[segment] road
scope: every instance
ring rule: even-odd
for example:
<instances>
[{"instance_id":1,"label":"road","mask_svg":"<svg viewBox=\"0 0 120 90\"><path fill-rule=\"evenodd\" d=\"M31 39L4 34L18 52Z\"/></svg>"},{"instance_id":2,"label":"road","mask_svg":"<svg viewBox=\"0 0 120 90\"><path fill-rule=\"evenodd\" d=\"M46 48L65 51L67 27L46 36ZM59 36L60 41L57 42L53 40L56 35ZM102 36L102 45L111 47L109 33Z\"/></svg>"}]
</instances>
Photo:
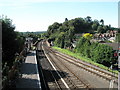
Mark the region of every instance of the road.
<instances>
[{"instance_id":1,"label":"road","mask_svg":"<svg viewBox=\"0 0 120 90\"><path fill-rule=\"evenodd\" d=\"M59 54L53 50L47 45L46 41L42 42L42 41L38 43L37 48L37 52L38 62L39 66L42 71L40 71L42 74L41 78L45 78L44 79L43 81L45 85L46 84L43 88L47 90L48 89L53 89L53 88L57 89L61 89L68 88L66 89L71 89L88 88L86 89L91 90L91 88L99 88L103 90L104 88L105 90L107 89L109 90L110 82L110 81L100 77L90 72L85 69L84 69L77 65L68 61L72 59L64 59L66 58L64 56L60 55L60 56L56 55ZM111 90L117 90L117 84L115 84L112 86L115 88Z\"/></svg>"}]
</instances>

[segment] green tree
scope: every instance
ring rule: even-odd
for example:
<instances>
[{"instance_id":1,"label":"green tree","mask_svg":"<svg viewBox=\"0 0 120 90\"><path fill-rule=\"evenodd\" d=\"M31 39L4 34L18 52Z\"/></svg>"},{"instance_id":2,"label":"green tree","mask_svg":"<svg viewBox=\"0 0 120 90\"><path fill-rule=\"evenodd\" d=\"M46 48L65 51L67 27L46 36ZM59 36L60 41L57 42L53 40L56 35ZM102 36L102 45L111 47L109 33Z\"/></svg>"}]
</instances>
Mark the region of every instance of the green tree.
<instances>
[{"instance_id":1,"label":"green tree","mask_svg":"<svg viewBox=\"0 0 120 90\"><path fill-rule=\"evenodd\" d=\"M115 40L116 42L120 42L120 33L117 33L116 36Z\"/></svg>"},{"instance_id":2,"label":"green tree","mask_svg":"<svg viewBox=\"0 0 120 90\"><path fill-rule=\"evenodd\" d=\"M96 18L93 22L94 25L95 23L98 27L99 23L99 22Z\"/></svg>"},{"instance_id":3,"label":"green tree","mask_svg":"<svg viewBox=\"0 0 120 90\"><path fill-rule=\"evenodd\" d=\"M55 41L55 45L61 48L64 48L65 42L64 41L65 37L65 33L63 32L61 32L58 36Z\"/></svg>"},{"instance_id":4,"label":"green tree","mask_svg":"<svg viewBox=\"0 0 120 90\"><path fill-rule=\"evenodd\" d=\"M0 18L1 23L2 21L2 57L3 61L2 59L3 63L3 66L6 61L10 67L11 66L12 66L15 56L15 53L18 52L18 54L21 50L23 46L24 40L23 41L24 38L19 36L18 32L13 31L15 30L15 26L12 24L12 20L6 17L1 17L3 18Z\"/></svg>"},{"instance_id":5,"label":"green tree","mask_svg":"<svg viewBox=\"0 0 120 90\"><path fill-rule=\"evenodd\" d=\"M83 52L82 52L84 56L90 58L90 48L91 44L89 40L86 40L86 41L83 46L84 48Z\"/></svg>"},{"instance_id":6,"label":"green tree","mask_svg":"<svg viewBox=\"0 0 120 90\"><path fill-rule=\"evenodd\" d=\"M83 55L84 47L85 46L87 45L83 45L86 43L84 42L89 42L90 44L89 40L83 37L81 37L78 42L76 46L76 48L75 48L77 53L81 53L81 55Z\"/></svg>"},{"instance_id":7,"label":"green tree","mask_svg":"<svg viewBox=\"0 0 120 90\"><path fill-rule=\"evenodd\" d=\"M20 53L24 47L25 37L24 35L19 32L15 32L16 34L17 35L15 41L16 39L16 46L18 49L18 51L16 52Z\"/></svg>"},{"instance_id":8,"label":"green tree","mask_svg":"<svg viewBox=\"0 0 120 90\"><path fill-rule=\"evenodd\" d=\"M88 16L85 18L86 22L91 23L92 21L91 17L89 16Z\"/></svg>"},{"instance_id":9,"label":"green tree","mask_svg":"<svg viewBox=\"0 0 120 90\"><path fill-rule=\"evenodd\" d=\"M92 27L93 30L97 30L97 26L98 28L97 24L93 24Z\"/></svg>"},{"instance_id":10,"label":"green tree","mask_svg":"<svg viewBox=\"0 0 120 90\"><path fill-rule=\"evenodd\" d=\"M74 34L75 30L74 27L70 27L68 32L68 36L71 43L72 41L72 39L75 33Z\"/></svg>"},{"instance_id":11,"label":"green tree","mask_svg":"<svg viewBox=\"0 0 120 90\"><path fill-rule=\"evenodd\" d=\"M107 29L108 31L108 26L106 25L107 26L103 26L103 31L104 29L103 33L106 33Z\"/></svg>"},{"instance_id":12,"label":"green tree","mask_svg":"<svg viewBox=\"0 0 120 90\"><path fill-rule=\"evenodd\" d=\"M102 18L100 21L103 26L104 24L104 20Z\"/></svg>"},{"instance_id":13,"label":"green tree","mask_svg":"<svg viewBox=\"0 0 120 90\"><path fill-rule=\"evenodd\" d=\"M16 40L16 33L14 31L15 27L16 26L12 25L12 21L9 19L5 17L6 18L1 18L2 24L2 53L3 63L7 61L11 62L9 61L12 60L14 57L14 55L17 50L17 49L14 43L16 43L15 38Z\"/></svg>"},{"instance_id":14,"label":"green tree","mask_svg":"<svg viewBox=\"0 0 120 90\"><path fill-rule=\"evenodd\" d=\"M98 26L97 31L99 33L103 33L104 31L103 27L102 26Z\"/></svg>"},{"instance_id":15,"label":"green tree","mask_svg":"<svg viewBox=\"0 0 120 90\"><path fill-rule=\"evenodd\" d=\"M63 24L61 24L57 22L54 23L48 27L47 33L48 35L49 36L54 33L58 31L58 28Z\"/></svg>"},{"instance_id":16,"label":"green tree","mask_svg":"<svg viewBox=\"0 0 120 90\"><path fill-rule=\"evenodd\" d=\"M66 19L65 17L65 21L68 21L67 17Z\"/></svg>"},{"instance_id":17,"label":"green tree","mask_svg":"<svg viewBox=\"0 0 120 90\"><path fill-rule=\"evenodd\" d=\"M95 42L91 43L90 40L87 39L83 37L81 38L80 38L75 49L76 53L80 53L80 55L90 58L95 62L102 64L109 67L113 62L114 64L113 52L113 48L107 45L101 44Z\"/></svg>"},{"instance_id":18,"label":"green tree","mask_svg":"<svg viewBox=\"0 0 120 90\"><path fill-rule=\"evenodd\" d=\"M98 45L94 50L92 59L96 62L104 65L109 67L110 66L113 59L113 51L112 47L111 47L107 45L102 44L98 44Z\"/></svg>"}]
</instances>

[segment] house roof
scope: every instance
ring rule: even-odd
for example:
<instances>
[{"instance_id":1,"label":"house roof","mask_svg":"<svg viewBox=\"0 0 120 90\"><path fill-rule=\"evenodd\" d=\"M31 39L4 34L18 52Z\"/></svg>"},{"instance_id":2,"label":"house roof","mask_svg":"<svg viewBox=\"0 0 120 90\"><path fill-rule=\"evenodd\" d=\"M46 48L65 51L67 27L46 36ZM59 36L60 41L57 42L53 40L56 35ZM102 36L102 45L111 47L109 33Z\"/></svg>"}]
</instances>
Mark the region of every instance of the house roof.
<instances>
[{"instance_id":1,"label":"house roof","mask_svg":"<svg viewBox=\"0 0 120 90\"><path fill-rule=\"evenodd\" d=\"M103 43L108 45L114 48L112 49L114 50L118 50L118 49L120 45L120 43Z\"/></svg>"}]
</instances>

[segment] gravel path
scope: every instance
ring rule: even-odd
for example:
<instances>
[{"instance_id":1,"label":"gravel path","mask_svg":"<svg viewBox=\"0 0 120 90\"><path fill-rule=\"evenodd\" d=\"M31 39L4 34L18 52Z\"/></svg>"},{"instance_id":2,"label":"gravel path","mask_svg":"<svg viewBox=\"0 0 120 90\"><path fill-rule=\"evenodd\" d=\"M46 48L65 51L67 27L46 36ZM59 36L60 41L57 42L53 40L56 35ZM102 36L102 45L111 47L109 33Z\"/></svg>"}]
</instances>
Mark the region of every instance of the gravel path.
<instances>
[{"instance_id":1,"label":"gravel path","mask_svg":"<svg viewBox=\"0 0 120 90\"><path fill-rule=\"evenodd\" d=\"M22 78L19 78L18 82L17 80L17 84L16 87L19 88L36 88L37 90L41 90L40 78L39 77L37 65L36 58L36 52L34 51L30 51L30 52L27 56L25 62L26 63L23 63L21 68Z\"/></svg>"}]
</instances>

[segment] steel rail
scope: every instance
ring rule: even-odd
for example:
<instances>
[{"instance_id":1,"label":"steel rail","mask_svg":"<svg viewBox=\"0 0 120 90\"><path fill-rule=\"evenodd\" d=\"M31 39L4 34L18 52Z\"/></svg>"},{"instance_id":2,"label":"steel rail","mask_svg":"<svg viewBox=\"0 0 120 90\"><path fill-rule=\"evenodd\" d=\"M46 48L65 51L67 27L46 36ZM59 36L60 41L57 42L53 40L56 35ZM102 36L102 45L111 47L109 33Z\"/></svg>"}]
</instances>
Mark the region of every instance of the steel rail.
<instances>
[{"instance_id":1,"label":"steel rail","mask_svg":"<svg viewBox=\"0 0 120 90\"><path fill-rule=\"evenodd\" d=\"M67 56L57 51L53 50L52 48L48 47L49 48L51 49L51 52L54 52L56 55L59 56L60 58L63 58L64 60L66 60L71 63L78 66L79 67L83 68L85 70L98 76L103 78L104 79L111 81L112 79L115 79L115 83L118 84L118 81L117 81L118 77L110 73L104 71L106 71L100 70L100 68L94 65L91 64L89 65L89 63L83 61L78 60L78 59L74 58L75 57ZM68 60L68 59L70 59ZM46 41L47 42L47 41ZM47 44L48 44L48 43ZM49 46L49 45L48 45ZM70 61L71 60L71 61Z\"/></svg>"},{"instance_id":2,"label":"steel rail","mask_svg":"<svg viewBox=\"0 0 120 90\"><path fill-rule=\"evenodd\" d=\"M54 80L55 84L54 86L56 86L57 87L57 89L62 90L62 88L59 83L56 79L53 73L50 71L51 74ZM41 46L42 46L42 49L44 52L43 53L44 55L46 55L44 49L43 48L45 48L43 47L43 42ZM59 74L57 73L57 74ZM46 56L47 57L47 56ZM59 76L59 75L58 76Z\"/></svg>"},{"instance_id":3,"label":"steel rail","mask_svg":"<svg viewBox=\"0 0 120 90\"><path fill-rule=\"evenodd\" d=\"M69 62L82 68L85 69L85 70L95 74L98 76L102 77L107 80L111 81L113 78L117 80L118 77L115 76L107 73L105 72L90 66L82 63L78 61L76 61L75 60L70 58L68 57L64 57L66 56L62 57L64 56L60 54L59 56L57 52L57 54L55 54L61 58L63 58L63 59L68 61ZM119 82L115 81L116 84L119 84L117 83ZM69 61L71 60L73 60L74 60L75 61L73 61ZM69 59L71 59L69 60L67 60ZM67 58L67 59L66 59L66 58Z\"/></svg>"},{"instance_id":4,"label":"steel rail","mask_svg":"<svg viewBox=\"0 0 120 90\"><path fill-rule=\"evenodd\" d=\"M64 55L58 52L56 52L56 53L65 57L73 60L78 63L82 64L95 70L109 75L110 76L111 76L117 79L118 77L112 74L101 70L96 68L94 68L98 66L90 65L86 64L81 61L77 61L75 57L75 59L71 57Z\"/></svg>"},{"instance_id":5,"label":"steel rail","mask_svg":"<svg viewBox=\"0 0 120 90\"><path fill-rule=\"evenodd\" d=\"M59 60L60 62L62 63L62 65L64 65L64 66L70 73L73 74L73 76L77 78L77 80L79 80L81 83L84 84L85 88L87 88L89 90L92 88L90 85L85 83L73 72L65 64L61 62L61 60L59 60L59 58L56 57L56 54L49 47L46 47L46 50L49 51L50 53L52 53L57 60ZM60 67L57 66L61 70ZM53 58L49 55L50 57ZM53 61L54 63L56 63ZM77 86L75 88L77 88ZM72 82L73 83L73 82ZM74 85L74 84L73 85Z\"/></svg>"},{"instance_id":6,"label":"steel rail","mask_svg":"<svg viewBox=\"0 0 120 90\"><path fill-rule=\"evenodd\" d=\"M38 70L41 72L41 76L42 78L40 80L42 80L43 83L44 84L44 87L43 88L46 90L49 88L47 86L44 75L43 74L42 68L39 62L39 58L38 58L38 51L36 51L37 63L38 63ZM37 50L38 50L38 45L37 45ZM40 74L40 73L39 74ZM40 76L40 75L39 75Z\"/></svg>"}]
</instances>

